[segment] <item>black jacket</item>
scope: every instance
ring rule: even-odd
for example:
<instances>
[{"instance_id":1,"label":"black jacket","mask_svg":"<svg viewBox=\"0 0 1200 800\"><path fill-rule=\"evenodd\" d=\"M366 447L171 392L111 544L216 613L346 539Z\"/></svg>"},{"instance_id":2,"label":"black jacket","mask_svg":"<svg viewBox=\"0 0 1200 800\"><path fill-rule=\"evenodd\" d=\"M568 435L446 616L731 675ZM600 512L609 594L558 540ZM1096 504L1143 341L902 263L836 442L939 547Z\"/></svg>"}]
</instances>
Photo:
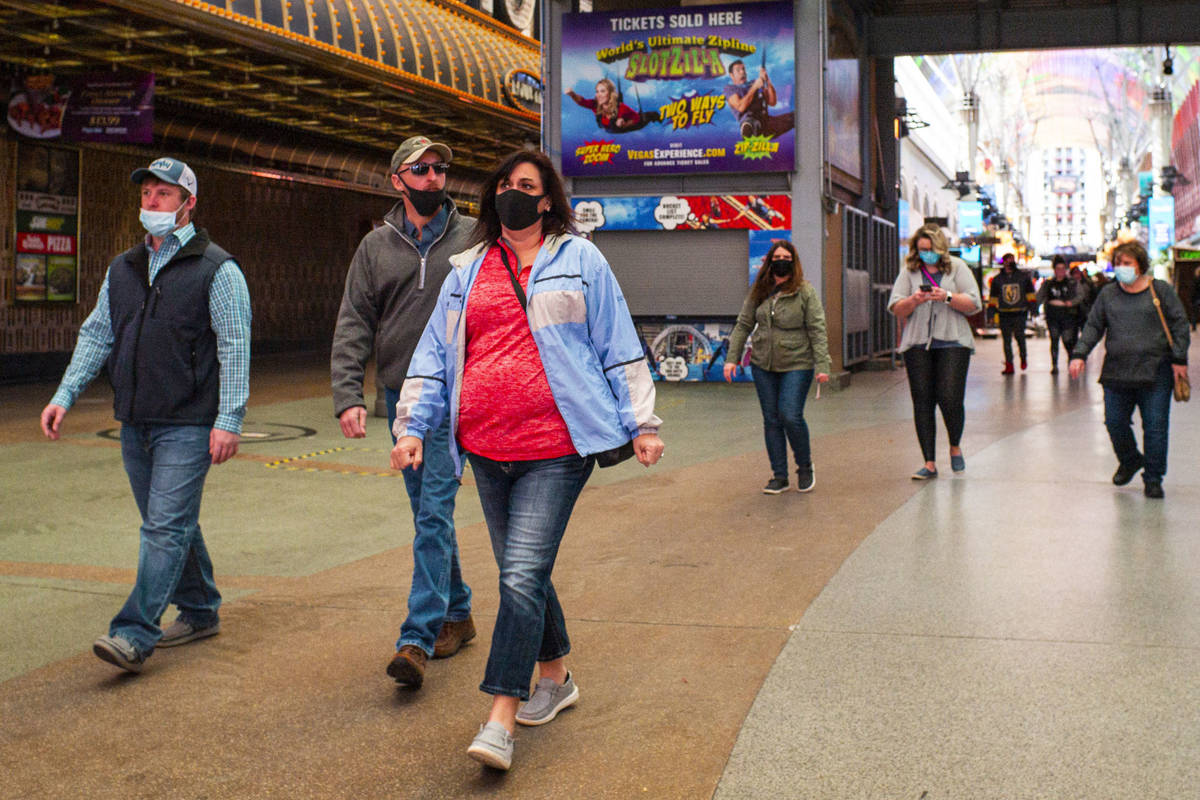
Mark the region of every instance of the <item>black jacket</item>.
<instances>
[{"instance_id":1,"label":"black jacket","mask_svg":"<svg viewBox=\"0 0 1200 800\"><path fill-rule=\"evenodd\" d=\"M114 390L114 414L121 422L187 425L212 425L218 413L220 383L216 336L211 327L208 296L217 268L232 256L210 241L206 231L200 230L157 272L153 286L148 281L149 251L143 242L118 255L108 267L109 297L114 343L107 365Z\"/></svg>"}]
</instances>

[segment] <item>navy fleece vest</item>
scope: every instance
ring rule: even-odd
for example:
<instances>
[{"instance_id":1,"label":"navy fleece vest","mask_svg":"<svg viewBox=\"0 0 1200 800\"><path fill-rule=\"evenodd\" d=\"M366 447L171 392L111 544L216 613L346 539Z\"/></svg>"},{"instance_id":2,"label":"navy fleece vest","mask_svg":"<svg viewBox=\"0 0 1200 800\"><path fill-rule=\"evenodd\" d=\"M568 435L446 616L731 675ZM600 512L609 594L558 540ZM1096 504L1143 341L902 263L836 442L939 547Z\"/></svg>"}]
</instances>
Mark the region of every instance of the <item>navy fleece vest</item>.
<instances>
[{"instance_id":1,"label":"navy fleece vest","mask_svg":"<svg viewBox=\"0 0 1200 800\"><path fill-rule=\"evenodd\" d=\"M109 267L109 302L115 342L107 366L114 387L114 416L122 422L151 424L212 425L218 413L220 384L215 332L211 328L208 295L217 267L232 256L210 241L206 231L199 230L157 274L153 285L148 284L149 250L141 243L116 257Z\"/></svg>"}]
</instances>

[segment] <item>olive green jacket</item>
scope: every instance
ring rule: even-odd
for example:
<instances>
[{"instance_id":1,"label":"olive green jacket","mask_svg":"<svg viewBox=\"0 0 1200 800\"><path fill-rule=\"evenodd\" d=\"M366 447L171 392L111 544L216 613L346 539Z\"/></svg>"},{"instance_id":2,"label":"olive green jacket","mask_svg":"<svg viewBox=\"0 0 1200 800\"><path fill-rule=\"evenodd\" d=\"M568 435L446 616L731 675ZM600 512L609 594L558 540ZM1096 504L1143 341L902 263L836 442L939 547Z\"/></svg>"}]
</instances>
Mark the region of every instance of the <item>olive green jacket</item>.
<instances>
[{"instance_id":1,"label":"olive green jacket","mask_svg":"<svg viewBox=\"0 0 1200 800\"><path fill-rule=\"evenodd\" d=\"M748 294L730 338L727 358L732 363L739 361L748 336L752 347L751 363L754 367L779 372L812 369L818 374L829 374L831 368L824 311L815 287L805 280L795 292L773 294L756 306L752 294Z\"/></svg>"}]
</instances>

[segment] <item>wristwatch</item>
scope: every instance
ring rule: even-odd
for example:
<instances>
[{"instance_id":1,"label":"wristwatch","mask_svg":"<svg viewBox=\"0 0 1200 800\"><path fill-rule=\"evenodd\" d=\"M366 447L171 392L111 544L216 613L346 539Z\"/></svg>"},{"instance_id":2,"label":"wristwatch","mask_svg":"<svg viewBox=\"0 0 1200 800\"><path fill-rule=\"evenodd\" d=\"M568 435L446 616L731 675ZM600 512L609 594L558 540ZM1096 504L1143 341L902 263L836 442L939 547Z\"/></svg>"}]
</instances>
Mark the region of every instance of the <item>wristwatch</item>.
<instances>
[{"instance_id":1,"label":"wristwatch","mask_svg":"<svg viewBox=\"0 0 1200 800\"><path fill-rule=\"evenodd\" d=\"M945 302L948 304L952 303L951 302L952 294L953 293L947 292L945 298Z\"/></svg>"}]
</instances>

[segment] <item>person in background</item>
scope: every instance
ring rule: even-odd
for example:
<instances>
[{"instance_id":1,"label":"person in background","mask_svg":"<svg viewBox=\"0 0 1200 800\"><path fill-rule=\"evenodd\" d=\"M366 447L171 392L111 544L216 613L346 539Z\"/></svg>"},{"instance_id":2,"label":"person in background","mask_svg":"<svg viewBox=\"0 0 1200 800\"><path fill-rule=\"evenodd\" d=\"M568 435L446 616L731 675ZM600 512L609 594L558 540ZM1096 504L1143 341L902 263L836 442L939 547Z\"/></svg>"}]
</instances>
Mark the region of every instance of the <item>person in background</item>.
<instances>
[{"instance_id":1,"label":"person in background","mask_svg":"<svg viewBox=\"0 0 1200 800\"><path fill-rule=\"evenodd\" d=\"M1078 282L1081 290L1081 302L1079 308L1078 321L1081 328L1089 313L1097 291L1096 286L1086 270L1075 266L1070 269L1070 276Z\"/></svg>"},{"instance_id":2,"label":"person in background","mask_svg":"<svg viewBox=\"0 0 1200 800\"><path fill-rule=\"evenodd\" d=\"M384 386L390 424L394 419L396 401L413 352L436 303L439 290L450 269L449 257L467 245L470 226L446 195L445 186L453 154L449 147L421 135L407 138L392 155L389 179L401 198L384 218L384 224L365 235L348 269L331 352L331 369L334 410L345 438L365 438L367 412L363 392L364 368L376 345L377 379ZM453 517L458 483L446 445L450 430L446 424L428 433L430 452L423 465L402 472L414 520L413 567L407 613L386 672L396 683L416 689L423 685L428 657L449 658L476 635L471 610L471 590L462 577Z\"/></svg>"},{"instance_id":3,"label":"person in background","mask_svg":"<svg viewBox=\"0 0 1200 800\"><path fill-rule=\"evenodd\" d=\"M490 714L467 750L471 757L490 767L506 770L512 765L514 725L545 725L579 699L579 690L564 660L571 648L561 607L550 574L577 498L596 463L614 463L627 454L650 467L664 452L654 407L655 390L642 345L613 272L596 246L573 233L573 216L560 179L547 155L524 149L505 158L484 182L471 250L458 254L412 360L397 408L392 468L402 469L422 463L430 431L450 420L449 451L460 476L462 452L470 461L499 572L499 607L481 691L493 695ZM532 696L528 691L536 662L539 678Z\"/></svg>"},{"instance_id":4,"label":"person in background","mask_svg":"<svg viewBox=\"0 0 1200 800\"><path fill-rule=\"evenodd\" d=\"M1080 321L1079 311L1083 298L1083 291L1077 280L1068 275L1066 259L1061 255L1055 255L1052 261L1054 277L1044 280L1037 293L1037 303L1042 306L1050 339L1051 374L1058 374L1058 354L1060 339L1069 359L1077 339Z\"/></svg>"},{"instance_id":5,"label":"person in background","mask_svg":"<svg viewBox=\"0 0 1200 800\"><path fill-rule=\"evenodd\" d=\"M1099 381L1104 388L1105 423L1119 465L1111 480L1118 486L1126 485L1143 469L1144 496L1157 499L1165 497L1162 484L1167 468L1168 435L1173 386L1177 375L1187 376L1190 330L1183 305L1169 284L1152 278L1147 251L1139 242L1126 242L1115 247L1112 254L1116 285L1107 286L1099 293L1073 354L1068 373L1073 380L1080 375L1089 352L1104 338L1105 356ZM1136 407L1141 415L1144 453L1139 452L1132 428L1132 414ZM1170 329L1173 346L1168 343L1166 328Z\"/></svg>"},{"instance_id":6,"label":"person in background","mask_svg":"<svg viewBox=\"0 0 1200 800\"><path fill-rule=\"evenodd\" d=\"M1001 374L1012 375L1014 371L1012 339L1016 339L1019 351L1021 370L1027 369L1027 349L1025 333L1028 313L1036 307L1036 292L1029 272L1017 268L1015 256L1011 253L1003 255L1001 272L994 275L990 283L988 305L990 311L997 316L1002 336L1005 365Z\"/></svg>"},{"instance_id":7,"label":"person in background","mask_svg":"<svg viewBox=\"0 0 1200 800\"><path fill-rule=\"evenodd\" d=\"M141 518L139 559L134 588L104 635L92 644L95 656L129 672L139 672L156 647L176 646L218 634L221 597L198 521L204 484L210 466L224 463L237 453L249 390L251 308L247 286L237 261L192 222L199 189L195 174L185 162L163 157L131 173L131 181L140 186L140 220L147 233L144 240L117 256L107 269L95 307L81 327L73 356L54 397L41 413L41 429L50 440L59 440L64 415L104 366L113 385L115 417L122 423L120 436L123 462ZM170 603L180 610L177 619L163 631L159 621Z\"/></svg>"},{"instance_id":8,"label":"person in background","mask_svg":"<svg viewBox=\"0 0 1200 800\"><path fill-rule=\"evenodd\" d=\"M896 279L888 304L889 311L905 323L898 350L903 354L913 406L915 427L925 464L911 475L915 481L937 478L935 408L940 408L949 439L951 467L954 472L965 471L965 462L960 445L965 422L964 398L967 373L974 348L973 332L968 318L982 309L978 284L965 262L949 254L947 240L938 225L926 225L916 231L909 240L905 267Z\"/></svg>"},{"instance_id":9,"label":"person in background","mask_svg":"<svg viewBox=\"0 0 1200 800\"><path fill-rule=\"evenodd\" d=\"M753 377L762 410L765 440L772 476L762 491L767 494L780 494L789 488L787 450L790 442L797 469L797 492L810 492L815 486L815 471L811 457L809 430L804 417L804 407L814 376L819 383L828 382L830 366L824 311L814 286L803 278L803 268L791 242L776 241L766 253L754 284L748 294L731 335L724 371L725 380L732 382L747 338L753 332L751 360Z\"/></svg>"}]
</instances>

